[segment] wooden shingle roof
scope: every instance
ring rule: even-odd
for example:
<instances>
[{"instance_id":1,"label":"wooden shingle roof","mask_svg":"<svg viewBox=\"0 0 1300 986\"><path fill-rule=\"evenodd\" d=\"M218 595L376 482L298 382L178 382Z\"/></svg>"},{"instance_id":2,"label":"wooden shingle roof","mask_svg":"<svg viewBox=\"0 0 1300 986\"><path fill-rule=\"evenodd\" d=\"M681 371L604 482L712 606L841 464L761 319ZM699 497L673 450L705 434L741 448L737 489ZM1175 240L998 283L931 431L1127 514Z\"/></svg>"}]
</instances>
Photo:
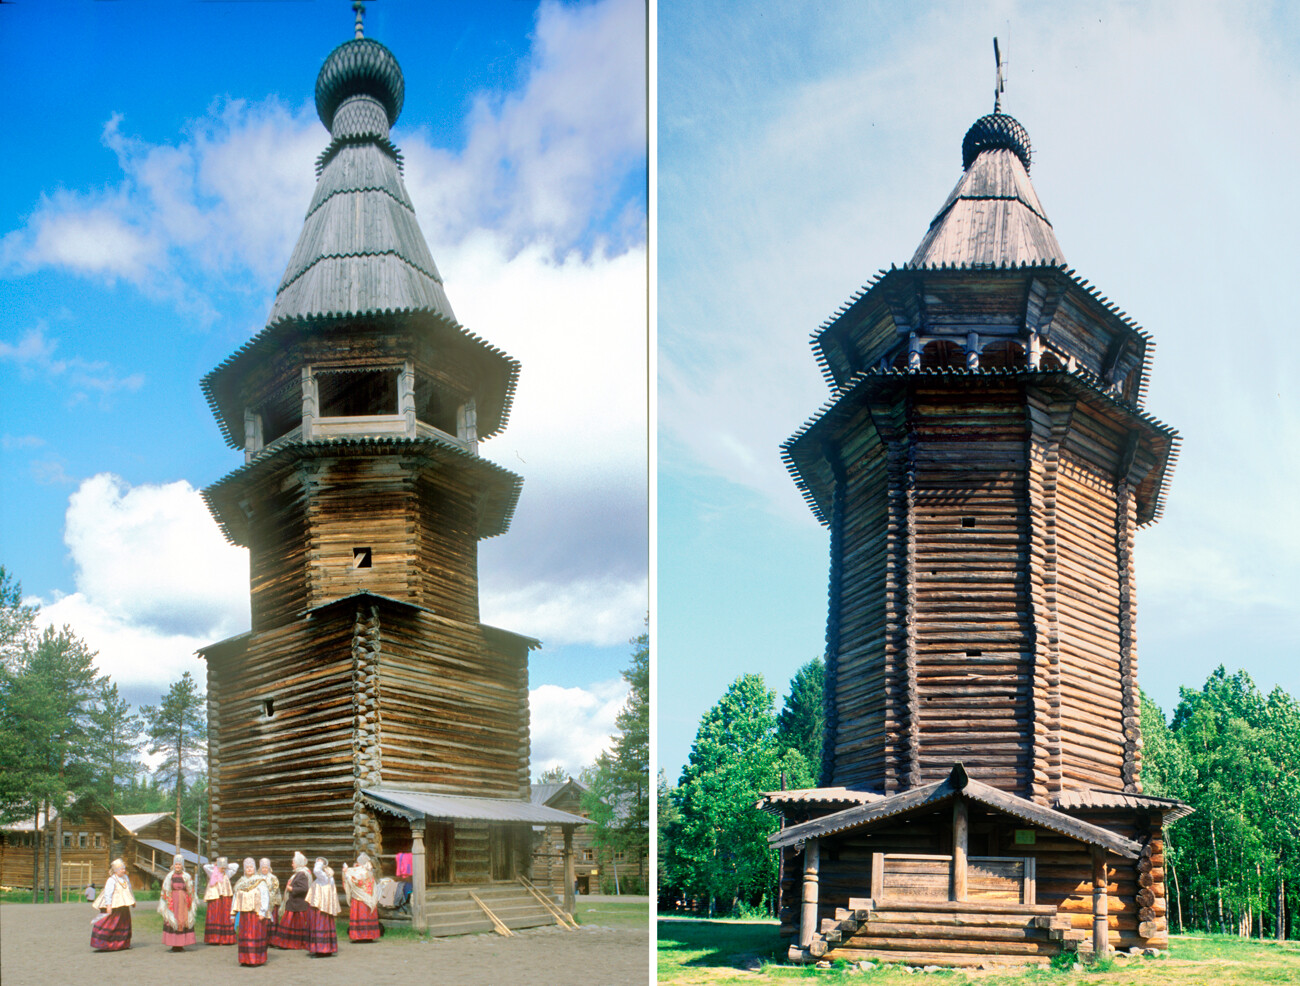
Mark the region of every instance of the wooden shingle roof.
<instances>
[{"instance_id":1,"label":"wooden shingle roof","mask_svg":"<svg viewBox=\"0 0 1300 986\"><path fill-rule=\"evenodd\" d=\"M1064 256L1051 225L1037 197L1021 157L1011 149L1003 147L979 151L934 219L908 266L921 267L1017 266L1024 264L1064 264Z\"/></svg>"}]
</instances>

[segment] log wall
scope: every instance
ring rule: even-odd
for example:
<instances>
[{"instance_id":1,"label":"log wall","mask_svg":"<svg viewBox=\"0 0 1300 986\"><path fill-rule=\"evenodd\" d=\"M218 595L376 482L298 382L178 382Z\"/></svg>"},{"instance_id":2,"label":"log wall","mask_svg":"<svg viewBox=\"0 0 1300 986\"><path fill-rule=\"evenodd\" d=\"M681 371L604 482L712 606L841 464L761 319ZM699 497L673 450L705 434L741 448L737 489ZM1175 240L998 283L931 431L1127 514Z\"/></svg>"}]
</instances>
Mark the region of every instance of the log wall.
<instances>
[{"instance_id":1,"label":"log wall","mask_svg":"<svg viewBox=\"0 0 1300 986\"><path fill-rule=\"evenodd\" d=\"M379 686L383 708L381 763L383 781L413 789L489 797L528 798L528 701L526 653L506 654L492 648L477 625L467 625L418 610L394 611L383 616L383 650L379 665Z\"/></svg>"}]
</instances>

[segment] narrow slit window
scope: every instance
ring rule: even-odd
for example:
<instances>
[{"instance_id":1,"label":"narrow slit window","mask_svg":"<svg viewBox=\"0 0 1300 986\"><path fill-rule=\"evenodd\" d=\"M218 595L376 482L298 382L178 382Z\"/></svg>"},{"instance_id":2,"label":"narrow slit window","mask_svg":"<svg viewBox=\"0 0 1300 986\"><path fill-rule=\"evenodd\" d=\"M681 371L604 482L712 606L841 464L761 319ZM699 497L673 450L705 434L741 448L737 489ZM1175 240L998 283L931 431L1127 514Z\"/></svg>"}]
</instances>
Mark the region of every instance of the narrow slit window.
<instances>
[{"instance_id":1,"label":"narrow slit window","mask_svg":"<svg viewBox=\"0 0 1300 986\"><path fill-rule=\"evenodd\" d=\"M368 569L372 567L372 549L369 547L353 547L353 567L356 569Z\"/></svg>"},{"instance_id":2,"label":"narrow slit window","mask_svg":"<svg viewBox=\"0 0 1300 986\"><path fill-rule=\"evenodd\" d=\"M976 519L972 516L967 516L962 518L961 525L964 528L972 528L976 526Z\"/></svg>"},{"instance_id":3,"label":"narrow slit window","mask_svg":"<svg viewBox=\"0 0 1300 986\"><path fill-rule=\"evenodd\" d=\"M971 657L975 657L982 656L982 650L977 649L973 650L969 650L966 652L966 656Z\"/></svg>"},{"instance_id":4,"label":"narrow slit window","mask_svg":"<svg viewBox=\"0 0 1300 986\"><path fill-rule=\"evenodd\" d=\"M264 718L271 718L274 714L274 699L266 699L262 701L262 710Z\"/></svg>"}]
</instances>

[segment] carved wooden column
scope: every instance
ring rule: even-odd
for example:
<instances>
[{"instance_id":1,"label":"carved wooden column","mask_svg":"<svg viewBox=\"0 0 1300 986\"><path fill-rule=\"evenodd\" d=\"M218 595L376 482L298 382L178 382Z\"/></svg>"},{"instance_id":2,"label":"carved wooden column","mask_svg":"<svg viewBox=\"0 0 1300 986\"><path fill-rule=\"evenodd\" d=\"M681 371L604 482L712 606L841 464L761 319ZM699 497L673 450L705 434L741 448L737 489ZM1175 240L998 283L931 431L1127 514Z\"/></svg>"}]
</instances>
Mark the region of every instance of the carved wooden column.
<instances>
[{"instance_id":1,"label":"carved wooden column","mask_svg":"<svg viewBox=\"0 0 1300 986\"><path fill-rule=\"evenodd\" d=\"M817 925L819 898L819 880L820 846L819 839L810 839L805 843L802 906L799 943L801 948L806 949L810 947Z\"/></svg>"},{"instance_id":2,"label":"carved wooden column","mask_svg":"<svg viewBox=\"0 0 1300 986\"><path fill-rule=\"evenodd\" d=\"M959 795L953 801L953 840L952 863L952 901L966 901L968 894L967 886L969 825L968 818L968 807L963 797Z\"/></svg>"},{"instance_id":3,"label":"carved wooden column","mask_svg":"<svg viewBox=\"0 0 1300 986\"><path fill-rule=\"evenodd\" d=\"M1093 940L1094 954L1099 957L1107 953L1109 947L1108 924L1108 900L1107 891L1108 875L1106 861L1106 850L1095 845L1092 849L1093 873Z\"/></svg>"},{"instance_id":4,"label":"carved wooden column","mask_svg":"<svg viewBox=\"0 0 1300 986\"><path fill-rule=\"evenodd\" d=\"M425 819L411 820L412 848L412 872L413 886L411 899L412 928L417 931L427 931L427 921L425 907L427 865L424 842Z\"/></svg>"},{"instance_id":5,"label":"carved wooden column","mask_svg":"<svg viewBox=\"0 0 1300 986\"><path fill-rule=\"evenodd\" d=\"M574 829L572 825L563 825L564 845L563 855L564 859L565 890L564 897L564 910L572 916L576 907L575 894L575 887L576 879L573 849L573 839Z\"/></svg>"}]
</instances>

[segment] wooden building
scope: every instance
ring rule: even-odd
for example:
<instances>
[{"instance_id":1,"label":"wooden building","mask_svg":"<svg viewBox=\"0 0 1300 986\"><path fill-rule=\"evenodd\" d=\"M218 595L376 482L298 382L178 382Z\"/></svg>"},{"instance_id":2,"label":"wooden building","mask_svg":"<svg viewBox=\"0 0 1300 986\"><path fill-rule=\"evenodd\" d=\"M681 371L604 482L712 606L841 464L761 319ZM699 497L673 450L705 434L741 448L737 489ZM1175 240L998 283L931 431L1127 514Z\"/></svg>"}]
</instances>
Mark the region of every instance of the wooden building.
<instances>
[{"instance_id":1,"label":"wooden building","mask_svg":"<svg viewBox=\"0 0 1300 986\"><path fill-rule=\"evenodd\" d=\"M170 866L174 853L174 816L170 813L116 814L110 827L108 812L101 810L83 812L79 818L66 817L61 827L62 845L60 855L63 887L81 890L89 882L102 886L113 858L122 858L127 864L128 874L135 889L143 889L160 880ZM51 840L56 838L56 812L52 812L48 827L44 819L36 826L33 819L22 820L0 827L0 885L30 890L33 880L33 855L42 853L41 838L48 830ZM192 849L198 843L194 831L182 826L182 849L192 870L200 859ZM54 847L50 841L50 887L58 887ZM36 877L38 888L46 886L43 854Z\"/></svg>"},{"instance_id":2,"label":"wooden building","mask_svg":"<svg viewBox=\"0 0 1300 986\"><path fill-rule=\"evenodd\" d=\"M414 923L443 931L494 926L473 899L499 898L498 917L511 926L555 920L528 887L532 825L556 823L571 831L584 820L532 804L529 797L528 653L539 641L479 621L477 542L506 531L522 485L519 477L479 456L478 443L505 428L519 370L517 362L457 323L402 179L402 157L388 135L404 101L404 77L391 51L360 33L330 54L316 79L316 107L331 139L317 161L318 185L267 322L259 334L204 378L202 387L226 440L244 453L244 464L203 492L226 537L250 550L251 630L201 649L207 662L212 854L270 856L279 866L295 849L339 862L365 850L392 876L397 853L414 854ZM435 908L424 887L445 887Z\"/></svg>"},{"instance_id":3,"label":"wooden building","mask_svg":"<svg viewBox=\"0 0 1300 986\"><path fill-rule=\"evenodd\" d=\"M573 876L578 894L599 894L617 886L625 893L627 880L639 881L643 887L648 876L648 859L615 852L596 846L591 829L579 829L573 839ZM535 831L533 854L533 871L535 884L553 894L564 894L566 883L563 828L551 823ZM583 807L582 800L589 789L570 777L566 782L555 782L532 785L532 803L586 818L590 813Z\"/></svg>"},{"instance_id":4,"label":"wooden building","mask_svg":"<svg viewBox=\"0 0 1300 986\"><path fill-rule=\"evenodd\" d=\"M883 271L814 334L812 344L832 397L783 447L784 460L813 511L830 530L830 582L826 662L826 733L819 789L769 793L759 805L785 820L772 841L784 854L781 918L794 957L894 958L943 964L1043 960L1067 947L1165 947L1167 939L1163 827L1191 810L1181 803L1142 794L1133 555L1135 530L1158 519L1179 437L1143 410L1153 344L1144 331L1068 267L1029 178L1030 142L1020 123L996 109L972 125L963 142L963 174L909 263Z\"/></svg>"}]
</instances>

